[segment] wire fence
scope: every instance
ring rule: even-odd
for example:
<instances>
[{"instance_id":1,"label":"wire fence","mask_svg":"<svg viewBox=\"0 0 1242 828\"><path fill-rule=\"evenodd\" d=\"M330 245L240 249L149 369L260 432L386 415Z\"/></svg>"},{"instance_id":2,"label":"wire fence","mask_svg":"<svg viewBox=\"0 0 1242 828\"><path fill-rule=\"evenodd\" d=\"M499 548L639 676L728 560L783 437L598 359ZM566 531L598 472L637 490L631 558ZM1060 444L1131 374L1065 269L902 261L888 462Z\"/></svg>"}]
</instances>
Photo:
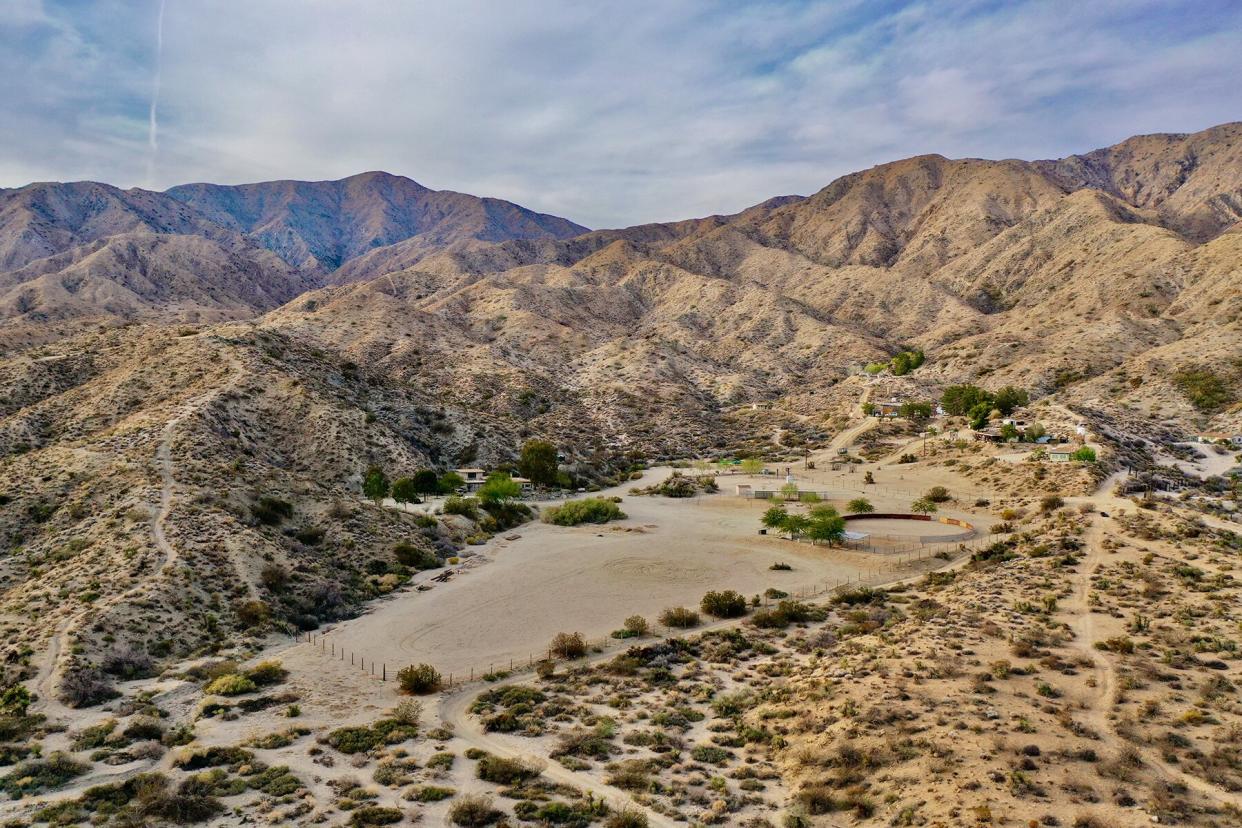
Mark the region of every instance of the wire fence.
<instances>
[{"instance_id":1,"label":"wire fence","mask_svg":"<svg viewBox=\"0 0 1242 828\"><path fill-rule=\"evenodd\" d=\"M877 586L943 568L924 564L937 559L945 564L997 542L1004 536L978 537L970 542L916 544L907 549L888 549L884 559L869 567L861 567L845 578L824 580L791 589L787 597L802 601L815 601L863 586ZM383 682L396 681L400 668L412 665L389 663L360 650L350 649L333 638L333 630L325 632L301 632L293 635L293 642L315 647L326 657L355 668L359 671ZM490 662L442 676L441 688L447 690L477 683L484 684L535 672L542 661L557 661L550 649L537 653L531 652L525 660L517 657ZM660 624L652 624L648 636L617 638L610 636L585 641L587 656L560 662L572 667L604 653L624 650L641 642L675 637L735 626L745 621L745 617L711 622L690 628L675 628ZM760 607L767 607L782 599L760 595Z\"/></svg>"}]
</instances>

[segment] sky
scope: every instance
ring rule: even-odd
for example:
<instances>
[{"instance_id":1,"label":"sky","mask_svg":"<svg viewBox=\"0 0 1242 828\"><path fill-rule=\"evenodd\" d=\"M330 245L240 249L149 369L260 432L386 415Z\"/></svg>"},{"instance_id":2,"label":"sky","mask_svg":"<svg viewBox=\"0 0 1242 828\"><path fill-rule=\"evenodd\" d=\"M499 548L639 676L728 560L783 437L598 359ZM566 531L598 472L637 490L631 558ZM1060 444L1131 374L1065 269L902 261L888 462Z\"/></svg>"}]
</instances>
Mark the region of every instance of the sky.
<instances>
[{"instance_id":1,"label":"sky","mask_svg":"<svg viewBox=\"0 0 1242 828\"><path fill-rule=\"evenodd\" d=\"M284 178L324 180L377 169L408 176L427 186L507 199L596 228L735 212L775 195L813 193L840 175L914 154L940 153L950 157L1049 158L1109 145L1137 133L1194 131L1242 117L1242 4L1233 0L854 1L562 0L148 0L1 0L0 5L0 188L48 180L89 180L159 189L192 181L236 183Z\"/></svg>"}]
</instances>

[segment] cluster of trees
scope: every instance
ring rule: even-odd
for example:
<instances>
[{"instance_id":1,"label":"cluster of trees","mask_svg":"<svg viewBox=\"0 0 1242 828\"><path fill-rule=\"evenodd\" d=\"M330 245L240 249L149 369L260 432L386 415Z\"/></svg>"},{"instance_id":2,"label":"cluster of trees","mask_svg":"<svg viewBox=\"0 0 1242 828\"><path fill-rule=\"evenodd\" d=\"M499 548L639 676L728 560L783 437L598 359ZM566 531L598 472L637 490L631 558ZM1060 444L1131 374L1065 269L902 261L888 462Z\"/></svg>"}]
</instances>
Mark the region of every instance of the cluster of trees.
<instances>
[{"instance_id":1,"label":"cluster of trees","mask_svg":"<svg viewBox=\"0 0 1242 828\"><path fill-rule=\"evenodd\" d=\"M973 428L984 428L994 412L1007 417L1017 408L1029 404L1029 395L1027 391L1013 386L1006 386L993 393L972 384L965 384L946 387L940 402L947 414L968 417Z\"/></svg>"},{"instance_id":2,"label":"cluster of trees","mask_svg":"<svg viewBox=\"0 0 1242 828\"><path fill-rule=\"evenodd\" d=\"M762 522L765 527L789 534L792 539L806 537L814 543L823 542L833 544L841 542L844 538L845 521L832 505L823 504L811 508L807 514L789 513L783 505L773 505L763 515Z\"/></svg>"},{"instance_id":3,"label":"cluster of trees","mask_svg":"<svg viewBox=\"0 0 1242 828\"><path fill-rule=\"evenodd\" d=\"M465 481L455 472L450 471L440 475L430 469L419 470L412 476L390 481L385 471L380 466L371 466L366 473L363 484L363 494L377 505L390 495L398 504L421 503L422 497L435 494L450 494L464 485Z\"/></svg>"},{"instance_id":4,"label":"cluster of trees","mask_svg":"<svg viewBox=\"0 0 1242 828\"><path fill-rule=\"evenodd\" d=\"M920 367L925 362L925 356L922 350L915 348L902 351L890 359L889 363L869 363L864 370L871 374L878 374L887 368L895 376L902 376Z\"/></svg>"}]
</instances>

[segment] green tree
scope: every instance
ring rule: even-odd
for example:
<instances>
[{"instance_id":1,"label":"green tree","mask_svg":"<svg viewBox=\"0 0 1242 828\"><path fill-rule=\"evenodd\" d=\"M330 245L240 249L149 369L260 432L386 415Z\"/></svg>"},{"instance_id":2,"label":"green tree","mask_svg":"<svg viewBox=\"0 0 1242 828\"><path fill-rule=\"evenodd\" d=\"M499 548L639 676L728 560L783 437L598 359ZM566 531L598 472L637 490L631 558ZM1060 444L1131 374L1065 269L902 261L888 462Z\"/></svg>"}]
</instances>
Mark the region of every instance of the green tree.
<instances>
[{"instance_id":1,"label":"green tree","mask_svg":"<svg viewBox=\"0 0 1242 828\"><path fill-rule=\"evenodd\" d=\"M1042 437L1046 435L1046 429L1041 423L1035 422L1025 430L1025 437L1028 442L1037 442Z\"/></svg>"},{"instance_id":2,"label":"green tree","mask_svg":"<svg viewBox=\"0 0 1242 828\"><path fill-rule=\"evenodd\" d=\"M872 416L875 414L876 408L875 404L870 402L864 402L861 407L863 414L866 416Z\"/></svg>"},{"instance_id":3,"label":"green tree","mask_svg":"<svg viewBox=\"0 0 1242 828\"><path fill-rule=\"evenodd\" d=\"M1005 386L997 392L993 400L993 407L1000 411L1003 416L1009 417L1016 408L1029 404L1029 395L1027 391L1013 386Z\"/></svg>"},{"instance_id":4,"label":"green tree","mask_svg":"<svg viewBox=\"0 0 1242 828\"><path fill-rule=\"evenodd\" d=\"M1018 428L1012 423L1005 423L1002 427L1000 433L1003 439L1008 441L1013 440L1018 440L1020 435Z\"/></svg>"},{"instance_id":5,"label":"green tree","mask_svg":"<svg viewBox=\"0 0 1242 828\"><path fill-rule=\"evenodd\" d=\"M941 403L947 414L958 416L967 415L970 410L981 403L991 403L991 395L983 389L977 386L969 384L948 386L942 394Z\"/></svg>"},{"instance_id":6,"label":"green tree","mask_svg":"<svg viewBox=\"0 0 1242 828\"><path fill-rule=\"evenodd\" d=\"M813 543L824 543L835 544L844 539L845 521L832 507L827 507L826 510L817 509L812 512L810 525L807 530L807 535Z\"/></svg>"},{"instance_id":7,"label":"green tree","mask_svg":"<svg viewBox=\"0 0 1242 828\"><path fill-rule=\"evenodd\" d=\"M402 477L393 482L391 489L391 496L398 503L403 505L407 504L420 502L419 492L414 479L407 477Z\"/></svg>"},{"instance_id":8,"label":"green tree","mask_svg":"<svg viewBox=\"0 0 1242 828\"><path fill-rule=\"evenodd\" d=\"M799 495L799 488L797 484L791 481L783 484L780 491L783 497L787 500L796 500Z\"/></svg>"},{"instance_id":9,"label":"green tree","mask_svg":"<svg viewBox=\"0 0 1242 828\"><path fill-rule=\"evenodd\" d=\"M934 412L934 405L930 402L923 402L909 401L902 404L899 410L899 415L904 418L919 422L923 422L930 419Z\"/></svg>"},{"instance_id":10,"label":"green tree","mask_svg":"<svg viewBox=\"0 0 1242 828\"><path fill-rule=\"evenodd\" d=\"M907 374L911 370L910 360L910 356L908 352L902 352L894 356L890 361L890 370L894 376L901 376Z\"/></svg>"},{"instance_id":11,"label":"green tree","mask_svg":"<svg viewBox=\"0 0 1242 828\"><path fill-rule=\"evenodd\" d=\"M741 470L744 474L753 476L761 474L764 468L764 462L759 458L749 457L743 459L740 465Z\"/></svg>"},{"instance_id":12,"label":"green tree","mask_svg":"<svg viewBox=\"0 0 1242 828\"><path fill-rule=\"evenodd\" d=\"M975 404L968 412L968 415L972 428L979 430L985 428L988 423L993 410L993 405L991 401L986 401Z\"/></svg>"},{"instance_id":13,"label":"green tree","mask_svg":"<svg viewBox=\"0 0 1242 828\"><path fill-rule=\"evenodd\" d=\"M911 508L912 512L923 514L930 514L937 511L937 507L935 503L925 497L916 500L912 503Z\"/></svg>"},{"instance_id":14,"label":"green tree","mask_svg":"<svg viewBox=\"0 0 1242 828\"><path fill-rule=\"evenodd\" d=\"M1092 463L1096 462L1097 456L1095 450L1088 446L1083 446L1071 454L1071 459L1080 462L1088 462Z\"/></svg>"},{"instance_id":15,"label":"green tree","mask_svg":"<svg viewBox=\"0 0 1242 828\"><path fill-rule=\"evenodd\" d=\"M439 490L439 479L434 471L430 469L423 469L416 472L412 481L416 492L420 494L436 494Z\"/></svg>"},{"instance_id":16,"label":"green tree","mask_svg":"<svg viewBox=\"0 0 1242 828\"><path fill-rule=\"evenodd\" d=\"M502 472L493 472L477 492L478 499L485 504L503 505L518 498L521 494L521 485L514 482L509 474Z\"/></svg>"},{"instance_id":17,"label":"green tree","mask_svg":"<svg viewBox=\"0 0 1242 828\"><path fill-rule=\"evenodd\" d=\"M873 504L867 498L859 497L849 501L847 508L849 512L861 514L872 513L875 511Z\"/></svg>"},{"instance_id":18,"label":"green tree","mask_svg":"<svg viewBox=\"0 0 1242 828\"><path fill-rule=\"evenodd\" d=\"M807 531L811 524L810 518L804 515L794 514L789 514L783 522L781 528L793 538L798 538Z\"/></svg>"},{"instance_id":19,"label":"green tree","mask_svg":"<svg viewBox=\"0 0 1242 828\"><path fill-rule=\"evenodd\" d=\"M440 476L438 483L438 488L441 493L446 494L450 494L456 491L465 485L465 479L455 471L449 471Z\"/></svg>"},{"instance_id":20,"label":"green tree","mask_svg":"<svg viewBox=\"0 0 1242 828\"><path fill-rule=\"evenodd\" d=\"M766 510L761 520L764 526L770 529L782 529L787 518L788 514L784 506L778 505L773 505Z\"/></svg>"},{"instance_id":21,"label":"green tree","mask_svg":"<svg viewBox=\"0 0 1242 828\"><path fill-rule=\"evenodd\" d=\"M387 497L390 491L389 481L384 471L379 466L371 466L366 473L363 484L363 494L378 505Z\"/></svg>"},{"instance_id":22,"label":"green tree","mask_svg":"<svg viewBox=\"0 0 1242 828\"><path fill-rule=\"evenodd\" d=\"M538 439L530 439L522 446L518 467L520 474L539 486L553 486L557 480L558 463L556 446L547 441Z\"/></svg>"}]
</instances>

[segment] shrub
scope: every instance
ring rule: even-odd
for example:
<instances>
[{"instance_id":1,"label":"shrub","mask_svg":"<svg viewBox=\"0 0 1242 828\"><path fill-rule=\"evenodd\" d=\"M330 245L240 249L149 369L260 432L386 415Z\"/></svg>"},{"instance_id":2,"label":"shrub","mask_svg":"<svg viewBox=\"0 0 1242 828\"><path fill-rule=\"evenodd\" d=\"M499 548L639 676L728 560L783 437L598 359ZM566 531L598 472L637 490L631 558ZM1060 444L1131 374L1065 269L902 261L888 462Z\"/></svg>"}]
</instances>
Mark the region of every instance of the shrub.
<instances>
[{"instance_id":1,"label":"shrub","mask_svg":"<svg viewBox=\"0 0 1242 828\"><path fill-rule=\"evenodd\" d=\"M206 686L205 692L210 695L232 696L257 691L257 684L251 679L239 674L231 674L217 678Z\"/></svg>"},{"instance_id":2,"label":"shrub","mask_svg":"<svg viewBox=\"0 0 1242 828\"><path fill-rule=\"evenodd\" d=\"M951 496L946 487L942 486L934 486L925 493L924 498L934 503L942 503L950 500Z\"/></svg>"},{"instance_id":3,"label":"shrub","mask_svg":"<svg viewBox=\"0 0 1242 828\"><path fill-rule=\"evenodd\" d=\"M325 535L325 531L317 527L305 527L295 532L294 536L297 541L309 546L315 546L322 542Z\"/></svg>"},{"instance_id":4,"label":"shrub","mask_svg":"<svg viewBox=\"0 0 1242 828\"><path fill-rule=\"evenodd\" d=\"M11 772L0 778L0 789L8 793L15 799L23 795L60 787L72 779L85 773L90 768L86 765L75 761L66 753L54 752L45 759L28 760L20 764Z\"/></svg>"},{"instance_id":5,"label":"shrub","mask_svg":"<svg viewBox=\"0 0 1242 828\"><path fill-rule=\"evenodd\" d=\"M284 669L279 660L265 660L244 671L244 676L258 686L271 686L282 682L288 677L288 670Z\"/></svg>"},{"instance_id":6,"label":"shrub","mask_svg":"<svg viewBox=\"0 0 1242 828\"><path fill-rule=\"evenodd\" d=\"M413 790L408 798L414 801L425 803L436 802L449 798L455 795L456 791L452 788L428 785L425 785Z\"/></svg>"},{"instance_id":7,"label":"shrub","mask_svg":"<svg viewBox=\"0 0 1242 828\"><path fill-rule=\"evenodd\" d=\"M622 629L613 633L613 637L620 638L627 638L642 637L648 635L650 631L650 626L646 619L640 615L635 615L626 618L622 625Z\"/></svg>"},{"instance_id":8,"label":"shrub","mask_svg":"<svg viewBox=\"0 0 1242 828\"><path fill-rule=\"evenodd\" d=\"M584 638L580 632L556 634L548 648L553 656L568 660L580 658L586 654L587 646Z\"/></svg>"},{"instance_id":9,"label":"shrub","mask_svg":"<svg viewBox=\"0 0 1242 828\"><path fill-rule=\"evenodd\" d=\"M437 691L441 686L442 678L439 672L431 665L424 663L423 664L407 666L398 671L397 678L402 692L413 695L420 694L427 694Z\"/></svg>"},{"instance_id":10,"label":"shrub","mask_svg":"<svg viewBox=\"0 0 1242 828\"><path fill-rule=\"evenodd\" d=\"M393 547L393 553L398 563L419 571L437 568L443 565L441 561L430 551L406 542L400 542Z\"/></svg>"},{"instance_id":11,"label":"shrub","mask_svg":"<svg viewBox=\"0 0 1242 828\"><path fill-rule=\"evenodd\" d=\"M276 497L263 496L255 503L251 505L250 509L253 516L261 523L268 525L278 525L284 520L293 517L293 505Z\"/></svg>"},{"instance_id":12,"label":"shrub","mask_svg":"<svg viewBox=\"0 0 1242 828\"><path fill-rule=\"evenodd\" d=\"M350 817L350 824L354 826L362 826L385 825L396 823L404 820L404 814L396 808L368 805L354 810Z\"/></svg>"},{"instance_id":13,"label":"shrub","mask_svg":"<svg viewBox=\"0 0 1242 828\"><path fill-rule=\"evenodd\" d=\"M265 588L272 592L277 593L282 591L287 586L289 579L289 573L285 568L277 564L268 564L261 569L260 579Z\"/></svg>"},{"instance_id":14,"label":"shrub","mask_svg":"<svg viewBox=\"0 0 1242 828\"><path fill-rule=\"evenodd\" d=\"M1063 507L1065 504L1062 497L1054 494L1043 497L1040 502L1041 510L1046 513L1051 512Z\"/></svg>"},{"instance_id":15,"label":"shrub","mask_svg":"<svg viewBox=\"0 0 1242 828\"><path fill-rule=\"evenodd\" d=\"M479 779L501 785L513 785L524 782L539 776L539 770L521 761L487 754L479 758L475 773Z\"/></svg>"},{"instance_id":16,"label":"shrub","mask_svg":"<svg viewBox=\"0 0 1242 828\"><path fill-rule=\"evenodd\" d=\"M550 507L544 510L542 518L544 522L562 526L573 526L585 523L601 524L614 520L624 519L626 515L614 501L604 498L588 498L580 500L569 501L559 506Z\"/></svg>"},{"instance_id":17,"label":"shrub","mask_svg":"<svg viewBox=\"0 0 1242 828\"><path fill-rule=\"evenodd\" d=\"M492 799L485 795L475 795L463 796L449 808L449 818L452 823L463 828L479 828L493 824L500 820L505 815L493 807Z\"/></svg>"},{"instance_id":18,"label":"shrub","mask_svg":"<svg viewBox=\"0 0 1242 828\"><path fill-rule=\"evenodd\" d=\"M729 752L713 745L698 745L691 750L691 757L696 761L709 764L720 765L726 763L731 756Z\"/></svg>"},{"instance_id":19,"label":"shrub","mask_svg":"<svg viewBox=\"0 0 1242 828\"><path fill-rule=\"evenodd\" d=\"M866 498L855 498L849 501L846 508L851 513L857 513L861 514L874 512L874 505Z\"/></svg>"},{"instance_id":20,"label":"shrub","mask_svg":"<svg viewBox=\"0 0 1242 828\"><path fill-rule=\"evenodd\" d=\"M604 823L604 828L648 828L649 822L645 814L632 808L628 808L619 812L612 814Z\"/></svg>"},{"instance_id":21,"label":"shrub","mask_svg":"<svg viewBox=\"0 0 1242 828\"><path fill-rule=\"evenodd\" d=\"M778 571L792 571L792 566L786 563L782 562L775 562L769 566L769 570Z\"/></svg>"},{"instance_id":22,"label":"shrub","mask_svg":"<svg viewBox=\"0 0 1242 828\"><path fill-rule=\"evenodd\" d=\"M71 670L65 675L59 688L59 694L62 701L67 705L74 708L90 707L111 699L120 695L97 668L90 667Z\"/></svg>"},{"instance_id":23,"label":"shrub","mask_svg":"<svg viewBox=\"0 0 1242 828\"><path fill-rule=\"evenodd\" d=\"M659 618L660 623L669 627L686 629L698 626L700 622L698 612L682 607L664 609Z\"/></svg>"},{"instance_id":24,"label":"shrub","mask_svg":"<svg viewBox=\"0 0 1242 828\"><path fill-rule=\"evenodd\" d=\"M701 601L701 610L706 614L719 618L734 618L743 616L746 612L746 600L741 594L732 590L724 591L710 591L704 595Z\"/></svg>"},{"instance_id":25,"label":"shrub","mask_svg":"<svg viewBox=\"0 0 1242 828\"><path fill-rule=\"evenodd\" d=\"M118 647L104 657L101 665L104 672L117 676L125 680L148 678L154 675L154 665L150 656L131 647Z\"/></svg>"},{"instance_id":26,"label":"shrub","mask_svg":"<svg viewBox=\"0 0 1242 828\"><path fill-rule=\"evenodd\" d=\"M270 616L270 609L263 601L251 600L239 603L235 610L238 621L244 629L258 626L266 622Z\"/></svg>"},{"instance_id":27,"label":"shrub","mask_svg":"<svg viewBox=\"0 0 1242 828\"><path fill-rule=\"evenodd\" d=\"M458 496L448 496L445 501L442 508L445 514L456 515L466 517L472 520L477 520L478 516L478 500L475 498L465 498Z\"/></svg>"},{"instance_id":28,"label":"shrub","mask_svg":"<svg viewBox=\"0 0 1242 828\"><path fill-rule=\"evenodd\" d=\"M1213 412L1233 401L1233 396L1224 380L1210 369L1200 367L1181 370L1172 376L1174 383L1195 407L1204 412Z\"/></svg>"},{"instance_id":29,"label":"shrub","mask_svg":"<svg viewBox=\"0 0 1242 828\"><path fill-rule=\"evenodd\" d=\"M383 745L394 745L417 736L417 728L391 718L378 720L369 726L359 726L340 728L329 733L324 741L332 747L342 753L353 754L366 752Z\"/></svg>"}]
</instances>

